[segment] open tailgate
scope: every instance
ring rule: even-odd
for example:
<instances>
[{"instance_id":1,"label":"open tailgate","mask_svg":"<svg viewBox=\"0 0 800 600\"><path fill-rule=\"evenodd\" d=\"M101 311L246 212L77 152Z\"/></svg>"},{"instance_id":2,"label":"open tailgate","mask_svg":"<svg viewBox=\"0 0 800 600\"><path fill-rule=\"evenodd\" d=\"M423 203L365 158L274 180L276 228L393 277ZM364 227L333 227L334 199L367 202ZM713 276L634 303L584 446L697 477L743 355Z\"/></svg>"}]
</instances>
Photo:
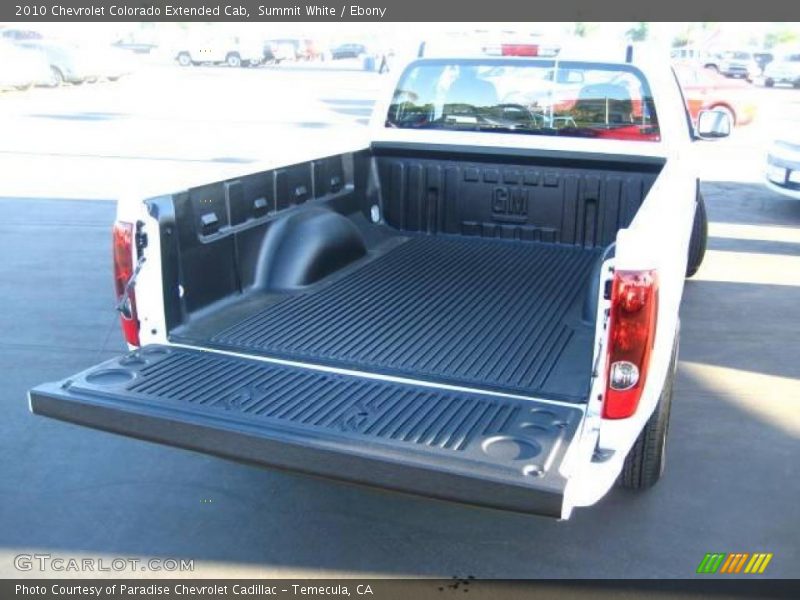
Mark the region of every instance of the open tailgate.
<instances>
[{"instance_id":1,"label":"open tailgate","mask_svg":"<svg viewBox=\"0 0 800 600\"><path fill-rule=\"evenodd\" d=\"M42 384L28 393L32 412L91 427L238 460L482 506L560 517L566 479L559 474L560 465L584 415L580 407L459 391L313 369L198 350L163 346L149 346L98 365L61 382Z\"/></svg>"}]
</instances>

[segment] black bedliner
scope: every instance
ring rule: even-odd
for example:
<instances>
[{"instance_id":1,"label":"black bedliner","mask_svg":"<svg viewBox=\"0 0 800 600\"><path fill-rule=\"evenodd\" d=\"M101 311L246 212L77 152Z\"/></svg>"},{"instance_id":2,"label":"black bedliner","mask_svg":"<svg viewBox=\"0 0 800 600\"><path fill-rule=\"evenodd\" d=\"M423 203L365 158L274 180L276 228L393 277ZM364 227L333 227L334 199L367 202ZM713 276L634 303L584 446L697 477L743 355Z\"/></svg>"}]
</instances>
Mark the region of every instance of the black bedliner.
<instances>
[{"instance_id":1,"label":"black bedliner","mask_svg":"<svg viewBox=\"0 0 800 600\"><path fill-rule=\"evenodd\" d=\"M43 384L30 391L30 405L34 413L134 437L177 446L244 461L478 505L560 517L566 480L558 470L581 421L582 411L576 407L481 394L466 393L332 373L174 347L150 346L96 366L61 382Z\"/></svg>"},{"instance_id":2,"label":"black bedliner","mask_svg":"<svg viewBox=\"0 0 800 600\"><path fill-rule=\"evenodd\" d=\"M571 153L552 154L455 147L418 147L382 146L284 167L147 201L151 214L159 219L166 328L169 341L257 356L274 357L355 370L575 402L585 401L589 390L600 256L614 243L618 229L629 226L664 162Z\"/></svg>"},{"instance_id":3,"label":"black bedliner","mask_svg":"<svg viewBox=\"0 0 800 600\"><path fill-rule=\"evenodd\" d=\"M323 281L299 291L263 295L261 301L249 299L246 314L231 325L229 315L244 312L228 306L171 336L174 341L241 352L427 380L574 401L585 401L590 385L593 326L580 320L591 271L602 250L568 245L444 236L420 236L403 237L391 250L362 261L330 282Z\"/></svg>"}]
</instances>

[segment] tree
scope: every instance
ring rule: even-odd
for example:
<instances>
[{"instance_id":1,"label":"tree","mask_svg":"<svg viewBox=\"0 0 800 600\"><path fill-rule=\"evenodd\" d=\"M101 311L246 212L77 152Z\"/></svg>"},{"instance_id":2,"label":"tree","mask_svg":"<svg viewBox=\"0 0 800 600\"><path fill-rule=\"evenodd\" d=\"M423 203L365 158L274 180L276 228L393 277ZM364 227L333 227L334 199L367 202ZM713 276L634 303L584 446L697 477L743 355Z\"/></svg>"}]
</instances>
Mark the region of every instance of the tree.
<instances>
[{"instance_id":1,"label":"tree","mask_svg":"<svg viewBox=\"0 0 800 600\"><path fill-rule=\"evenodd\" d=\"M647 22L637 22L636 25L627 30L626 35L629 41L635 42L639 42L644 41L647 39L649 27Z\"/></svg>"},{"instance_id":2,"label":"tree","mask_svg":"<svg viewBox=\"0 0 800 600\"><path fill-rule=\"evenodd\" d=\"M672 47L677 48L684 47L688 45L690 40L689 36L687 32L682 33L678 34L673 38L672 43Z\"/></svg>"},{"instance_id":3,"label":"tree","mask_svg":"<svg viewBox=\"0 0 800 600\"><path fill-rule=\"evenodd\" d=\"M573 35L577 37L585 38L591 36L597 31L598 27L598 23L575 22L573 28Z\"/></svg>"},{"instance_id":4,"label":"tree","mask_svg":"<svg viewBox=\"0 0 800 600\"><path fill-rule=\"evenodd\" d=\"M798 42L798 33L794 30L786 28L774 30L766 34L764 42L767 48L771 48L785 44L794 43Z\"/></svg>"}]
</instances>

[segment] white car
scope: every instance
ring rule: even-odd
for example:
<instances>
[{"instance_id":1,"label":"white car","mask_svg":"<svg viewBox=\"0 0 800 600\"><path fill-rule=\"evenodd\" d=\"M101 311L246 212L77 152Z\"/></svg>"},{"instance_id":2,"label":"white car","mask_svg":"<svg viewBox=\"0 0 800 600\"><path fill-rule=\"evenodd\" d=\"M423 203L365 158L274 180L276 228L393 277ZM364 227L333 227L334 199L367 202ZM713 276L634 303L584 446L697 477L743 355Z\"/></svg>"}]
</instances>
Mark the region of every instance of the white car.
<instances>
[{"instance_id":1,"label":"white car","mask_svg":"<svg viewBox=\"0 0 800 600\"><path fill-rule=\"evenodd\" d=\"M668 63L621 56L612 62L592 56L554 61L523 58L424 59L410 63L375 109L369 141L341 138L339 150L308 144L302 159L233 178L121 201L113 230L114 278L122 327L131 351L59 382L42 384L29 392L32 412L125 435L244 461L448 500L567 519L575 508L596 504L617 483L637 491L651 487L662 477L680 334L679 310L685 279L699 268L706 246L707 219L689 146L699 137L725 137L732 127L725 113L703 112L691 132L678 83ZM515 77L528 88L539 80L547 91L582 80L587 85L557 99L532 106L503 100L492 80L504 82L506 96Z\"/></svg>"},{"instance_id":2,"label":"white car","mask_svg":"<svg viewBox=\"0 0 800 600\"><path fill-rule=\"evenodd\" d=\"M737 78L743 78L749 81L753 81L760 73L760 69L756 61L752 52L739 50L728 50L706 59L704 66L715 70L726 77Z\"/></svg>"},{"instance_id":3,"label":"white car","mask_svg":"<svg viewBox=\"0 0 800 600\"><path fill-rule=\"evenodd\" d=\"M764 86L771 87L777 84L786 84L791 85L796 88L800 88L800 53L794 53L785 55L769 63L766 67L764 73Z\"/></svg>"},{"instance_id":4,"label":"white car","mask_svg":"<svg viewBox=\"0 0 800 600\"><path fill-rule=\"evenodd\" d=\"M101 79L106 79L110 81L116 81L125 76L133 73L137 67L137 61L135 57L132 53L113 45L98 45L84 46L84 52L89 58L90 64L89 68L96 78Z\"/></svg>"},{"instance_id":5,"label":"white car","mask_svg":"<svg viewBox=\"0 0 800 600\"><path fill-rule=\"evenodd\" d=\"M231 67L254 66L261 64L264 59L264 50L263 43L254 40L250 41L213 37L198 39L190 36L185 43L174 51L175 60L183 67L201 64L224 64Z\"/></svg>"},{"instance_id":6,"label":"white car","mask_svg":"<svg viewBox=\"0 0 800 600\"><path fill-rule=\"evenodd\" d=\"M25 89L37 85L47 85L50 81L50 66L44 54L33 49L24 48L4 39L0 39L0 89Z\"/></svg>"},{"instance_id":7,"label":"white car","mask_svg":"<svg viewBox=\"0 0 800 600\"><path fill-rule=\"evenodd\" d=\"M768 152L765 179L768 188L781 194L796 199L800 199L800 120L784 123L778 138L774 140Z\"/></svg>"}]
</instances>

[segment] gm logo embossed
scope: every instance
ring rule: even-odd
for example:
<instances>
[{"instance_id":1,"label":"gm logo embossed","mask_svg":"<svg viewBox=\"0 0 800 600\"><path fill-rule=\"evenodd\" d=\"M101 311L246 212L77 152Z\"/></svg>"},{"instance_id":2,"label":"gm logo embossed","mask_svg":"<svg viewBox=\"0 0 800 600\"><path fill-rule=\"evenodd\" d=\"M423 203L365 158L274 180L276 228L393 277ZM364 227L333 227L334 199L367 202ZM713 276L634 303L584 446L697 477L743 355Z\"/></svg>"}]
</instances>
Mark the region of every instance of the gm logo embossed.
<instances>
[{"instance_id":1,"label":"gm logo embossed","mask_svg":"<svg viewBox=\"0 0 800 600\"><path fill-rule=\"evenodd\" d=\"M496 187L493 192L491 206L493 219L498 221L515 222L526 222L528 217L528 208L529 194L528 190L518 188L500 187Z\"/></svg>"}]
</instances>

